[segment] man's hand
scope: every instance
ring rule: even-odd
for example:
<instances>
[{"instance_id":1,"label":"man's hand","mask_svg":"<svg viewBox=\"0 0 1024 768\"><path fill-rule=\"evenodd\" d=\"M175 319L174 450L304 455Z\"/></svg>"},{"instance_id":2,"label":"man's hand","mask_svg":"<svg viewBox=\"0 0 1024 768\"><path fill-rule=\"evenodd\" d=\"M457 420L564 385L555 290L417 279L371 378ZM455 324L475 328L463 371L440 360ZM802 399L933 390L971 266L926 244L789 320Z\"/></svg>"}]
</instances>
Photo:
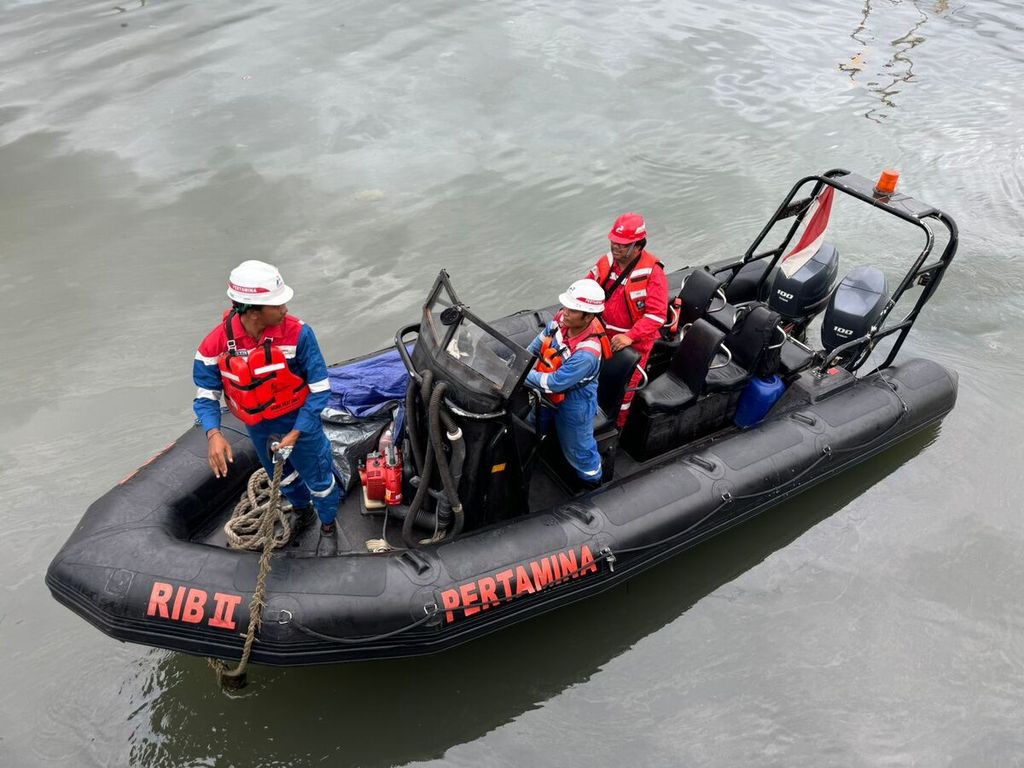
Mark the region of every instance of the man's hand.
<instances>
[{"instance_id":1,"label":"man's hand","mask_svg":"<svg viewBox=\"0 0 1024 768\"><path fill-rule=\"evenodd\" d=\"M296 443L302 433L298 430L293 429L282 438L276 445L274 449L275 452L283 448L292 448Z\"/></svg>"},{"instance_id":2,"label":"man's hand","mask_svg":"<svg viewBox=\"0 0 1024 768\"><path fill-rule=\"evenodd\" d=\"M226 477L228 469L228 463L233 463L233 452L229 443L219 430L211 430L208 434L208 462L216 478Z\"/></svg>"},{"instance_id":3,"label":"man's hand","mask_svg":"<svg viewBox=\"0 0 1024 768\"><path fill-rule=\"evenodd\" d=\"M610 344L614 353L633 344L633 339L625 333L621 333L612 337Z\"/></svg>"}]
</instances>

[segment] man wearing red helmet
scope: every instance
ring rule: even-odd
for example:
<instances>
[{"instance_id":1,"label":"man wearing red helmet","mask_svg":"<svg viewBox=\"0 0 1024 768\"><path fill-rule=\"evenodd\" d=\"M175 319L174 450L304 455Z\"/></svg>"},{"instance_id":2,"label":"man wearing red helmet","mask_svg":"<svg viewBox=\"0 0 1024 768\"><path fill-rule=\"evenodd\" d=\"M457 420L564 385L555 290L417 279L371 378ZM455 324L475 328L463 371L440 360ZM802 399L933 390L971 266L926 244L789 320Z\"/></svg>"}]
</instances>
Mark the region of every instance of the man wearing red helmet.
<instances>
[{"instance_id":1,"label":"man wearing red helmet","mask_svg":"<svg viewBox=\"0 0 1024 768\"><path fill-rule=\"evenodd\" d=\"M639 366L644 367L667 316L668 306L668 285L663 266L654 255L646 250L646 228L644 218L638 213L628 212L618 217L609 233L610 249L591 269L587 276L598 282L605 291L606 299L603 320L611 338L613 352L631 345L641 356ZM617 421L617 427L622 428L626 421L634 392L626 393ZM642 377L638 370L630 380L629 389L636 387Z\"/></svg>"}]
</instances>

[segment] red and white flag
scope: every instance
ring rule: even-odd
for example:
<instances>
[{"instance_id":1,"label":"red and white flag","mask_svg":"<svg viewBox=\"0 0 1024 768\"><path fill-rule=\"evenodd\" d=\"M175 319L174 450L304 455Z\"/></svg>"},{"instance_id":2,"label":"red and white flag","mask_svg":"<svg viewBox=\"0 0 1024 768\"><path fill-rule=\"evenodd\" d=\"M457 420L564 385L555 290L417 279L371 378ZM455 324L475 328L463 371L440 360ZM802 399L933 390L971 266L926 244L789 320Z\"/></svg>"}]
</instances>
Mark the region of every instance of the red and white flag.
<instances>
[{"instance_id":1,"label":"red and white flag","mask_svg":"<svg viewBox=\"0 0 1024 768\"><path fill-rule=\"evenodd\" d=\"M826 187L811 204L806 219L806 226L795 248L787 255L783 259L780 266L785 276L790 277L815 255L823 242L830 219L834 189L831 185Z\"/></svg>"}]
</instances>

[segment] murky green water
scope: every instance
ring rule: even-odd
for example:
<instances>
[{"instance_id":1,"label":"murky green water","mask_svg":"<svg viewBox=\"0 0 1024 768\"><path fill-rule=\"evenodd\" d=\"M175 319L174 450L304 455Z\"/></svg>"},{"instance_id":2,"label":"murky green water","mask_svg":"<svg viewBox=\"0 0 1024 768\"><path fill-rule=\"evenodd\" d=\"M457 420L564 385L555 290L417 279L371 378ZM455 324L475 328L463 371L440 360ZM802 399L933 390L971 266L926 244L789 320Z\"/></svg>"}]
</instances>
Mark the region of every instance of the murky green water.
<instances>
[{"instance_id":1,"label":"murky green water","mask_svg":"<svg viewBox=\"0 0 1024 768\"><path fill-rule=\"evenodd\" d=\"M0 764L13 766L490 765L1024 765L1024 623L1021 501L1020 394L1024 188L1024 12L1017 3L975 0L924 2L517 2L315 3L55 2L0 2L0 304L5 328L0 482L6 502L0 515ZM330 360L387 345L440 267L449 268L464 299L488 317L548 302L601 251L611 219L628 208L648 216L651 248L673 267L740 254L796 177L837 166L873 175L887 165L902 171L902 189L952 214L962 228L960 253L905 349L960 371L960 403L940 427L611 593L431 659L282 671L259 669L242 696L223 695L202 660L116 643L53 602L43 583L44 569L90 502L191 423L190 361L197 342L219 316L225 273L244 257L274 261L297 292L290 309L314 325ZM845 262L899 270L903 244L854 218L839 246Z\"/></svg>"}]
</instances>

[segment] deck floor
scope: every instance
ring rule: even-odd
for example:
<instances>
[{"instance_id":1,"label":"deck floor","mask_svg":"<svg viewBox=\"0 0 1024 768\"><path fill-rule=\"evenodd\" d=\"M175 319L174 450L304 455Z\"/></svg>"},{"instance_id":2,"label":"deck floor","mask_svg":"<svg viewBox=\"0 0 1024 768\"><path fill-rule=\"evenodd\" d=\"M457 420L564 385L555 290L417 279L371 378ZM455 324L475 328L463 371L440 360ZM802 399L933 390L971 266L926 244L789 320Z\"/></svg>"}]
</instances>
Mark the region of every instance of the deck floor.
<instances>
[{"instance_id":1,"label":"deck floor","mask_svg":"<svg viewBox=\"0 0 1024 768\"><path fill-rule=\"evenodd\" d=\"M356 486L340 505L337 520L337 553L367 552L370 540L385 539L392 548L403 549L402 521L392 514L386 515L384 510L364 512L360 487ZM558 481L552 468L539 461L532 474L529 499L531 511L541 510L565 502L574 495L563 483ZM312 557L322 555L324 548L320 540L319 521L316 521L284 548L284 553L293 557ZM227 547L227 540L223 528L233 509L233 504L215 515L208 528L196 535L194 540L213 546ZM634 472L639 464L623 452L616 461L616 478ZM416 532L425 538L432 532L417 527Z\"/></svg>"}]
</instances>

